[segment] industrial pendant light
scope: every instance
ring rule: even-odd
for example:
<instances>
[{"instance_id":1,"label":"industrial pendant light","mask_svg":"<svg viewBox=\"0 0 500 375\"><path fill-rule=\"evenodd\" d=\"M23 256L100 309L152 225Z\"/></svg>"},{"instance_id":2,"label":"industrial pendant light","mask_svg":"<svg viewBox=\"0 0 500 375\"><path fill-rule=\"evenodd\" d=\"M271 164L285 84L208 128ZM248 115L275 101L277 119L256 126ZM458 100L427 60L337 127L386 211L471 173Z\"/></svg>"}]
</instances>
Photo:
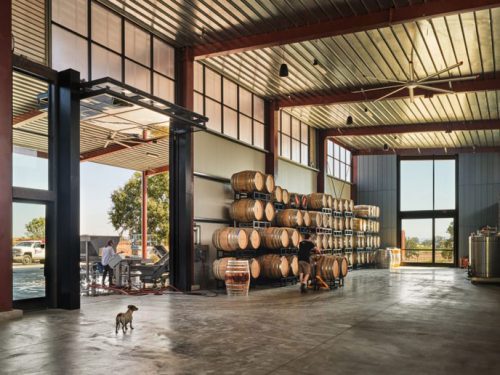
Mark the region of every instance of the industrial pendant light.
<instances>
[{"instance_id":1,"label":"industrial pendant light","mask_svg":"<svg viewBox=\"0 0 500 375\"><path fill-rule=\"evenodd\" d=\"M350 115L349 115L346 120L346 125L352 125L353 123L353 117Z\"/></svg>"},{"instance_id":2,"label":"industrial pendant light","mask_svg":"<svg viewBox=\"0 0 500 375\"><path fill-rule=\"evenodd\" d=\"M288 77L288 68L286 63L282 63L280 67L279 74L280 77Z\"/></svg>"}]
</instances>

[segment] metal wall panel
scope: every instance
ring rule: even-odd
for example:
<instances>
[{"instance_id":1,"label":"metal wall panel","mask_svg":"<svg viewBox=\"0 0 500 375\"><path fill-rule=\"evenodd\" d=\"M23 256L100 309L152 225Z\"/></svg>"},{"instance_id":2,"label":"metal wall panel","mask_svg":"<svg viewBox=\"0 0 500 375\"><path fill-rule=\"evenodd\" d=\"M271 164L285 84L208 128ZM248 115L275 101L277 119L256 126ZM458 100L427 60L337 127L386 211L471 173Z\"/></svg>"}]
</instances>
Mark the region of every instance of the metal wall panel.
<instances>
[{"instance_id":1,"label":"metal wall panel","mask_svg":"<svg viewBox=\"0 0 500 375\"><path fill-rule=\"evenodd\" d=\"M485 225L495 226L499 224L498 220L500 189L500 153L484 153L482 154L460 154L459 157L459 229L459 255L463 256L468 254L468 237L470 233Z\"/></svg>"},{"instance_id":2,"label":"metal wall panel","mask_svg":"<svg viewBox=\"0 0 500 375\"><path fill-rule=\"evenodd\" d=\"M396 246L397 226L397 157L394 155L376 155L372 156L358 156L358 177L357 194L358 200L355 204L367 204L380 206L381 210L381 243L383 247L390 246Z\"/></svg>"}]
</instances>

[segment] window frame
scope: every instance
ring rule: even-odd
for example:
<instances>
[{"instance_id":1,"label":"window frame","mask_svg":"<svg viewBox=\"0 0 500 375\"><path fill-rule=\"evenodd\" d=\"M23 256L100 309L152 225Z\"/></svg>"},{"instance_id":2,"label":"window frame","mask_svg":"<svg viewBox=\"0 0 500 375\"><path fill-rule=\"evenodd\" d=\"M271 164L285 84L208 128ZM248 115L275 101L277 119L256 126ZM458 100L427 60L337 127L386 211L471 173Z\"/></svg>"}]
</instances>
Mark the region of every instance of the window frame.
<instances>
[{"instance_id":1,"label":"window frame","mask_svg":"<svg viewBox=\"0 0 500 375\"><path fill-rule=\"evenodd\" d=\"M353 158L352 151L343 146L340 145L331 139L327 139L327 156L326 154L327 162L327 174L328 176L350 184L352 184L352 160ZM349 158L346 157L349 152ZM338 157L336 154L338 149ZM331 174L330 171L330 165L331 167ZM336 164L338 166L336 169ZM344 175L344 178L341 176Z\"/></svg>"},{"instance_id":2,"label":"window frame","mask_svg":"<svg viewBox=\"0 0 500 375\"><path fill-rule=\"evenodd\" d=\"M126 61L129 61L149 71L149 93L153 95L156 92L154 78L155 74L169 80L174 86L174 97L165 100L175 103L175 87L176 83L175 76L175 47L154 33L146 29L112 9L103 5L99 2L95 0L86 0L87 10L87 35L82 34L69 28L53 19L51 11L50 18L50 26L49 35L52 42L52 30L54 25L69 33L84 40L87 45L86 57L87 59L87 71L81 73L88 77L88 82L102 77L93 77L92 66L92 46L94 45L121 57L121 77L118 81L126 83L126 74L125 69ZM93 24L92 23L92 7L95 6L103 8L108 12L120 18L121 30L120 29L121 39L120 52L106 46L92 39ZM150 67L134 59L125 53L126 40L125 39L125 32L126 22L150 36L149 37L149 53ZM174 68L172 77L160 71L155 69L155 39L161 43L163 43L169 47L174 49ZM50 60L50 64L52 67L53 46L51 43Z\"/></svg>"},{"instance_id":3,"label":"window frame","mask_svg":"<svg viewBox=\"0 0 500 375\"><path fill-rule=\"evenodd\" d=\"M310 167L310 150L311 126L303 121L287 112L280 110L279 116L278 135L279 140L278 149L279 156L286 159L303 166ZM288 117L290 122L287 124L289 129L288 134L282 130L284 122L283 119L284 115ZM293 147L294 141L299 143L298 152L299 150L298 161L296 160L293 151ZM293 133L293 125L294 119L298 124L298 139ZM289 155L283 155L283 145L286 141L288 145ZM307 126L307 140L302 139L304 135L302 131L303 126ZM303 148L305 145L306 152L303 152Z\"/></svg>"},{"instance_id":4,"label":"window frame","mask_svg":"<svg viewBox=\"0 0 500 375\"><path fill-rule=\"evenodd\" d=\"M194 94L201 96L202 103L202 107L196 111L206 116L208 101L217 103L220 108L220 116L221 120L220 127L220 131L217 129L208 128L208 131L217 134L236 142L255 148L261 151L267 151L266 146L266 132L267 124L260 121L258 116L255 111L255 98L265 101L265 99L260 97L251 91L243 87L237 82L228 78L211 68L200 62L195 62L195 70L199 70L200 76L196 78L202 82L199 88L195 83ZM207 70L220 76L220 99L211 97L207 92ZM236 137L226 133L227 124L225 124L226 118L224 115L225 111L234 111L236 114ZM243 89L251 95L251 115L241 112L240 93ZM227 84L236 86L236 107L224 101L225 87ZM250 120L251 126L251 144L242 138L242 133L241 129L242 123L242 117ZM262 126L264 129L264 133L262 145L257 144L256 126ZM263 115L265 121L265 112Z\"/></svg>"}]
</instances>

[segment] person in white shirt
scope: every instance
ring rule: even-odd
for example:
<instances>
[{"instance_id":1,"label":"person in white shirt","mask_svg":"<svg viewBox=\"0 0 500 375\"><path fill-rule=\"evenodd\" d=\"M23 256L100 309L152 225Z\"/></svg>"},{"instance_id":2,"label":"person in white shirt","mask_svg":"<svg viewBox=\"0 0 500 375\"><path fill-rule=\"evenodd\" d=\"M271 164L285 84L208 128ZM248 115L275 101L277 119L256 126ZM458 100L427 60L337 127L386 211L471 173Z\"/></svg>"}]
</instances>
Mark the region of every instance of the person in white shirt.
<instances>
[{"instance_id":1,"label":"person in white shirt","mask_svg":"<svg viewBox=\"0 0 500 375\"><path fill-rule=\"evenodd\" d=\"M107 242L107 246L103 249L101 262L104 268L104 270L102 280L102 284L104 287L105 283L105 279L108 274L109 274L109 285L111 288L112 284L113 274L113 270L109 265L109 263L111 259L115 254L115 252L113 248L113 241L111 240Z\"/></svg>"}]
</instances>

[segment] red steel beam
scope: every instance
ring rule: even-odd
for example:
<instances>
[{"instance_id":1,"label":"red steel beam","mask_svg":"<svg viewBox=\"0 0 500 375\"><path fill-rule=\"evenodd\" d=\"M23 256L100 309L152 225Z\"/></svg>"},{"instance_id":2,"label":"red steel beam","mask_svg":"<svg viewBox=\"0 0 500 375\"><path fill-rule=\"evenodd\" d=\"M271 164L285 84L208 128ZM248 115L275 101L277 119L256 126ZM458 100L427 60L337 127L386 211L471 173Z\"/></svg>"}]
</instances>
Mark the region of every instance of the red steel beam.
<instances>
[{"instance_id":1,"label":"red steel beam","mask_svg":"<svg viewBox=\"0 0 500 375\"><path fill-rule=\"evenodd\" d=\"M164 166L155 168L145 171L146 175L148 176L152 176L158 174L169 172L169 166L167 165Z\"/></svg>"},{"instance_id":2,"label":"red steel beam","mask_svg":"<svg viewBox=\"0 0 500 375\"><path fill-rule=\"evenodd\" d=\"M392 154L410 156L421 156L444 155L452 155L462 153L500 153L500 146L491 146L489 147L472 147L450 148L407 148L395 149L391 151L384 151L381 149L372 149L358 150L355 155L390 155Z\"/></svg>"},{"instance_id":3,"label":"red steel beam","mask_svg":"<svg viewBox=\"0 0 500 375\"><path fill-rule=\"evenodd\" d=\"M332 129L324 130L326 137L353 136L366 136L375 135L396 134L409 133L432 132L441 132L483 130L495 130L500 129L500 120L479 120L478 121L448 122L412 124L390 125L384 125L349 127L334 128Z\"/></svg>"},{"instance_id":4,"label":"red steel beam","mask_svg":"<svg viewBox=\"0 0 500 375\"><path fill-rule=\"evenodd\" d=\"M80 155L80 161L83 162L92 160L108 154L127 149L127 147L117 144L113 144L105 148L85 152ZM144 140L144 142L138 143L130 143L128 148L132 148L155 142L165 137L159 137L152 139L148 140ZM140 142L140 139L136 140ZM127 143L126 141L122 143Z\"/></svg>"},{"instance_id":5,"label":"red steel beam","mask_svg":"<svg viewBox=\"0 0 500 375\"><path fill-rule=\"evenodd\" d=\"M13 88L12 75L12 53L11 10L12 0L0 1L0 49L3 53L0 53L0 134L0 217L0 312L12 310L12 289L13 285L12 260L12 160L13 141L12 114L12 92Z\"/></svg>"},{"instance_id":6,"label":"red steel beam","mask_svg":"<svg viewBox=\"0 0 500 375\"><path fill-rule=\"evenodd\" d=\"M15 125L19 126L24 123L29 122L37 118L41 118L49 115L48 114L47 112L43 112L39 110L32 110L30 111L25 113L21 115L14 117L13 122L14 127Z\"/></svg>"},{"instance_id":7,"label":"red steel beam","mask_svg":"<svg viewBox=\"0 0 500 375\"><path fill-rule=\"evenodd\" d=\"M281 108L301 106L340 104L359 102L371 101L375 100L392 91L394 89L381 89L381 90L358 93L347 92L335 93L322 92L314 93L306 97L295 98L293 96L289 99L278 100L278 106ZM452 90L458 93L469 92L497 90L500 88L500 78L495 78L479 79L475 80L452 82ZM399 99L408 98L409 96L408 90L404 89L383 100ZM432 91L417 88L415 91L415 96L433 97ZM448 83L431 85L432 87L450 90ZM366 90L377 86L365 87ZM444 95L435 93L433 95Z\"/></svg>"},{"instance_id":8,"label":"red steel beam","mask_svg":"<svg viewBox=\"0 0 500 375\"><path fill-rule=\"evenodd\" d=\"M205 58L225 55L293 43L374 29L430 18L500 6L500 2L496 0L437 0L396 8L391 8L386 10L332 20L328 20L281 30L241 37L219 42L194 46L194 56L198 58Z\"/></svg>"}]
</instances>

